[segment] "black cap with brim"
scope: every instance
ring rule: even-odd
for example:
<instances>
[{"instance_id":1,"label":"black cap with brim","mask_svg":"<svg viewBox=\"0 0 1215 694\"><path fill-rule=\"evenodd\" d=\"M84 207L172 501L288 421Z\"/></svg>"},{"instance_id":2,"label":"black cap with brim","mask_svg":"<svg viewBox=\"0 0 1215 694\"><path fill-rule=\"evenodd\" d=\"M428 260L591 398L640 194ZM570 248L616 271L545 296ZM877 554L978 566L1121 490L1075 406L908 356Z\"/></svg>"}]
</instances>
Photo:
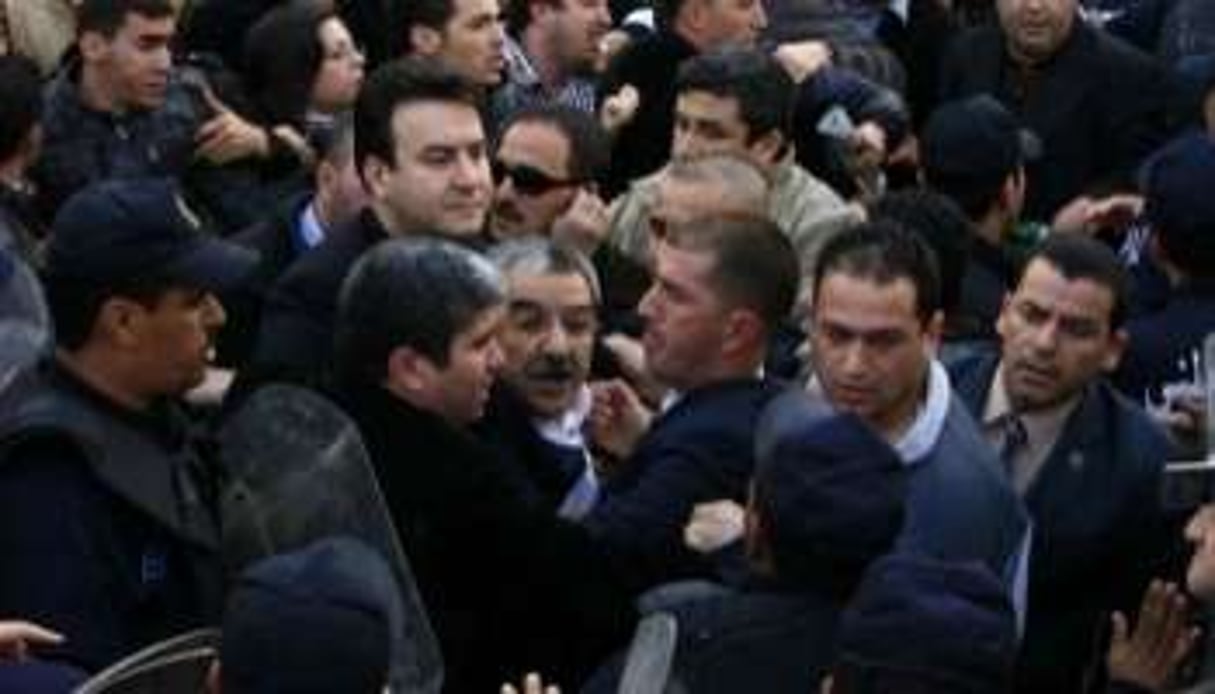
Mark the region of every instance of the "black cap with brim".
<instances>
[{"instance_id":1,"label":"black cap with brim","mask_svg":"<svg viewBox=\"0 0 1215 694\"><path fill-rule=\"evenodd\" d=\"M204 228L197 215L189 208L177 184L169 179L131 179L106 181L86 188L69 199L55 219L46 252L46 276L52 280L94 285L123 285L142 282L172 283L218 292L232 289L251 276L257 265L257 253L222 240Z\"/></svg>"},{"instance_id":2,"label":"black cap with brim","mask_svg":"<svg viewBox=\"0 0 1215 694\"><path fill-rule=\"evenodd\" d=\"M234 244L213 239L201 239L194 248L184 253L174 261L170 261L158 275L169 281L218 293L229 291L239 286L248 279L257 265L258 258L255 252Z\"/></svg>"},{"instance_id":3,"label":"black cap with brim","mask_svg":"<svg viewBox=\"0 0 1215 694\"><path fill-rule=\"evenodd\" d=\"M973 177L983 179L1002 178L1022 165L1034 162L1042 156L1043 148L1041 141L1033 132L1021 127L1016 118L995 98L984 94L944 104L931 115L923 133L921 147L924 170L929 179L940 178L956 179Z\"/></svg>"}]
</instances>

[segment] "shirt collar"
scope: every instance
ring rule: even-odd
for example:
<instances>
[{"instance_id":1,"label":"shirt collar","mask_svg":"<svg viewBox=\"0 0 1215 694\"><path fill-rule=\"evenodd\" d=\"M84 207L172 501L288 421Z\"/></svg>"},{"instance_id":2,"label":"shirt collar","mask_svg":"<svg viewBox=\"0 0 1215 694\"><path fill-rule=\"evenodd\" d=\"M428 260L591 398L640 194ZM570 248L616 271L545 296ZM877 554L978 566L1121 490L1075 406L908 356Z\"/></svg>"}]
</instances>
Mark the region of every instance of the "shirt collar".
<instances>
[{"instance_id":1,"label":"shirt collar","mask_svg":"<svg viewBox=\"0 0 1215 694\"><path fill-rule=\"evenodd\" d=\"M533 422L539 435L546 441L556 445L574 447L582 447L585 442L583 433L585 423L591 413L592 399L589 387L583 385L579 390L572 407L554 418L542 419L534 419Z\"/></svg>"},{"instance_id":2,"label":"shirt collar","mask_svg":"<svg viewBox=\"0 0 1215 694\"><path fill-rule=\"evenodd\" d=\"M300 251L310 249L320 244L325 236L325 230L316 213L315 202L314 201L306 205L298 220L296 241Z\"/></svg>"},{"instance_id":3,"label":"shirt collar","mask_svg":"<svg viewBox=\"0 0 1215 694\"><path fill-rule=\"evenodd\" d=\"M509 81L523 87L535 88L540 85L539 76L521 44L513 38L508 36L505 40L503 52Z\"/></svg>"},{"instance_id":4,"label":"shirt collar","mask_svg":"<svg viewBox=\"0 0 1215 694\"><path fill-rule=\"evenodd\" d=\"M910 465L924 459L935 447L946 422L952 395L952 391L948 374L942 365L935 358L930 364L926 396L920 405L911 424L893 444L904 463Z\"/></svg>"}]
</instances>

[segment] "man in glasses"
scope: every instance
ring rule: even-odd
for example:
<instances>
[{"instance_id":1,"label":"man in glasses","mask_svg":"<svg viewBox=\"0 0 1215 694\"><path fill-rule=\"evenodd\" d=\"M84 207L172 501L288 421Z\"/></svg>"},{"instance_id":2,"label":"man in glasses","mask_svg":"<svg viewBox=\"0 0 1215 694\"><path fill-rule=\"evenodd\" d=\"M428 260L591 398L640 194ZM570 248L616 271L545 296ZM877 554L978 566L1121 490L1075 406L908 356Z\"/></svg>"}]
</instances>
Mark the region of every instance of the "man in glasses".
<instances>
[{"instance_id":1,"label":"man in glasses","mask_svg":"<svg viewBox=\"0 0 1215 694\"><path fill-rule=\"evenodd\" d=\"M492 164L495 187L490 222L490 235L499 240L535 234L550 236L555 234L590 255L606 225L605 206L596 193L596 179L604 174L609 154L609 141L593 117L567 106L543 105L522 110L508 122L500 137Z\"/></svg>"}]
</instances>

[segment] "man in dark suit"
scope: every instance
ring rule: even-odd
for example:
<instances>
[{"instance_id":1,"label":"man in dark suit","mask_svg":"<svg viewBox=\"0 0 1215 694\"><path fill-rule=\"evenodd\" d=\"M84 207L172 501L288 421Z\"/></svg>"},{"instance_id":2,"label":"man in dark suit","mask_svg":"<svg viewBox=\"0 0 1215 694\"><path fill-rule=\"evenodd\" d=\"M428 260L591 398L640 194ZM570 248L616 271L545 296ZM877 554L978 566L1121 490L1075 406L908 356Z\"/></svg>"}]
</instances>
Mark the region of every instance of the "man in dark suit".
<instances>
[{"instance_id":1,"label":"man in dark suit","mask_svg":"<svg viewBox=\"0 0 1215 694\"><path fill-rule=\"evenodd\" d=\"M470 242L479 238L489 206L492 187L485 137L478 112L478 93L471 83L430 58L411 58L384 66L367 80L355 108L355 161L370 198L369 206L348 224L334 230L326 242L291 266L269 292L252 361L254 380L279 377L314 383L329 361L332 326L339 287L353 261L365 250L384 239L426 232L440 234Z\"/></svg>"},{"instance_id":2,"label":"man in dark suit","mask_svg":"<svg viewBox=\"0 0 1215 694\"><path fill-rule=\"evenodd\" d=\"M351 222L368 200L354 162L354 134L352 117L345 115L336 118L332 126L313 139L318 157L310 190L290 197L268 217L234 235L233 241L258 252L260 259L255 277L244 285L236 296L225 297L225 305L229 307L229 320L220 336L219 348L221 362L240 368L253 348L266 293L288 267L306 252L320 245L332 230Z\"/></svg>"},{"instance_id":3,"label":"man in dark suit","mask_svg":"<svg viewBox=\"0 0 1215 694\"><path fill-rule=\"evenodd\" d=\"M1002 352L976 355L952 365L956 390L980 422L985 437L999 451L1010 480L1024 500L1035 526L1029 585L1029 614L1018 674L1018 692L1076 691L1094 653L1095 640L1111 610L1132 610L1168 545L1158 498L1162 465L1170 447L1165 437L1139 408L1114 392L1103 376L1116 367L1124 347L1125 286L1118 260L1107 248L1087 237L1053 236L1033 255L998 321Z\"/></svg>"},{"instance_id":4,"label":"man in dark suit","mask_svg":"<svg viewBox=\"0 0 1215 694\"><path fill-rule=\"evenodd\" d=\"M487 259L452 242L433 239L392 239L375 247L355 264L343 288L336 322L334 396L358 427L440 643L445 662L445 692L487 692L526 669L540 668L562 683L577 683L579 671L603 658L600 649L618 647L632 626L633 612L607 556L582 527L556 519L553 513L524 502L503 460L470 433L470 425L482 417L502 356L497 334L506 309L503 277Z\"/></svg>"},{"instance_id":5,"label":"man in dark suit","mask_svg":"<svg viewBox=\"0 0 1215 694\"><path fill-rule=\"evenodd\" d=\"M804 399L795 389L776 399L766 410L756 433L756 467L746 507L743 546L749 572L740 585L728 587L702 581L667 584L643 598L644 609L670 612L678 621L678 637L668 689L703 694L731 694L750 690L767 694L801 694L814 690L834 655L839 614L854 593L867 566L893 549L901 527L905 507L906 471L895 451L859 418ZM588 694L615 691L620 668L615 660L607 664L583 690Z\"/></svg>"},{"instance_id":6,"label":"man in dark suit","mask_svg":"<svg viewBox=\"0 0 1215 694\"><path fill-rule=\"evenodd\" d=\"M1163 140L1165 132L1165 84L1162 71L1149 57L1121 41L1082 22L1077 11L1077 0L996 0L1000 23L969 30L957 38L944 59L941 92L943 102L986 92L1000 101L1043 141L1042 156L1027 167L1028 185L1025 212L1027 219L1049 222L1064 205L1100 186L1130 187L1135 166Z\"/></svg>"},{"instance_id":7,"label":"man in dark suit","mask_svg":"<svg viewBox=\"0 0 1215 694\"><path fill-rule=\"evenodd\" d=\"M683 527L696 504L721 499L744 500L754 467L754 429L759 413L781 386L760 376L770 338L790 313L798 286L798 261L790 243L774 223L760 217L709 217L671 226L655 247L654 283L638 307L645 324L642 340L649 375L670 390L650 423L634 392L620 382L597 384L592 420L596 441L621 462L585 523L609 548L629 554L632 585L639 588L704 570L699 558L683 545Z\"/></svg>"}]
</instances>

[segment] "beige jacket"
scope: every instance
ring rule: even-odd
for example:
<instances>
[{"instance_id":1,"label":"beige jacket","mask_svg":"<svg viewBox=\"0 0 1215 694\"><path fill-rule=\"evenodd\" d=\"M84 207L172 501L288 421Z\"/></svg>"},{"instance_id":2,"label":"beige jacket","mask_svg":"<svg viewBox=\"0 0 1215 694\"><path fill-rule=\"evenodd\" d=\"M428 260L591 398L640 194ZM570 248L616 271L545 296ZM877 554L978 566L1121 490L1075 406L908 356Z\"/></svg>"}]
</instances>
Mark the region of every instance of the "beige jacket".
<instances>
[{"instance_id":1,"label":"beige jacket","mask_svg":"<svg viewBox=\"0 0 1215 694\"><path fill-rule=\"evenodd\" d=\"M768 199L769 216L788 236L797 252L804 277L812 272L823 245L837 233L861 221L861 216L857 209L849 205L831 188L807 172L790 159L778 168ZM633 183L629 190L613 201L610 212L609 242L633 259L648 265L649 245L648 215L655 199L658 178L662 175L662 170Z\"/></svg>"}]
</instances>

